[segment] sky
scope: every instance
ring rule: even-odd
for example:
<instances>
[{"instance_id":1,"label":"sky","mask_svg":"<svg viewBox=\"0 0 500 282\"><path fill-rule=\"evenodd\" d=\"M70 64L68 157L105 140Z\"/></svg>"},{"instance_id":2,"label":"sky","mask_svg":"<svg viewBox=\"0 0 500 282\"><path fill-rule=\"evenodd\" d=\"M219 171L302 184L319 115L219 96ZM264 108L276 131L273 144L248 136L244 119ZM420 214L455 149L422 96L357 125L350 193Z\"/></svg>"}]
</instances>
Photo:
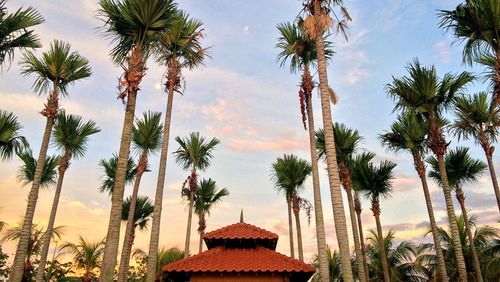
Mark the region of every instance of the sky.
<instances>
[{"instance_id":1,"label":"sky","mask_svg":"<svg viewBox=\"0 0 500 282\"><path fill-rule=\"evenodd\" d=\"M276 250L289 255L286 201L276 192L270 179L271 164L281 155L292 153L309 160L308 136L301 123L298 95L299 76L276 64L277 24L295 19L302 6L299 0L275 0L265 1L181 0L178 7L204 22L205 34L204 45L209 47L210 59L201 67L192 71L184 70L184 94L175 96L171 130L170 153L178 147L173 138L198 131L207 138L216 137L221 140L211 167L199 175L213 178L220 187L226 187L231 193L210 215L207 221L207 232L237 222L243 208L245 221L277 233L280 237ZM481 73L482 68L463 66L461 59L462 46L438 26L437 9L454 9L459 0L432 0L416 1L382 0L378 1L344 0L352 18L347 43L342 36L332 35L335 55L328 67L329 83L339 96L339 103L333 107L333 119L358 130L363 137L362 149L377 153L376 162L387 159L397 163L392 196L381 203L383 231L394 230L398 239L416 242L431 241L427 236L428 222L423 193L408 154L387 152L381 146L376 136L388 129L396 114L392 113L393 104L383 88L392 79L406 74L405 65L416 57L425 65L435 65L439 73L469 71ZM98 32L102 22L96 18L97 1L27 0L9 0L6 5L11 12L21 6L37 8L46 20L35 29L44 45L37 54L47 49L52 39L64 40L91 62L92 77L69 87L69 97L62 98L60 105L66 112L94 120L103 130L90 138L86 157L72 161L65 178L56 224L64 227L63 241L75 241L80 235L89 240L101 240L105 235L109 217L110 197L97 191L104 174L97 163L118 151L125 106L117 98L116 86L122 69L112 63L108 54L113 45ZM24 127L23 131L37 156L45 122L39 113L47 97L35 95L32 89L33 77L20 75L18 61L22 54L16 51L14 64L0 73L0 108L15 113ZM180 189L187 175L170 154L168 158L160 241L161 246L182 248L186 232L187 206L180 196ZM24 215L29 186L21 186L16 177L19 161L15 159L0 164L0 220L13 225ZM467 207L480 223L500 227L498 213L489 174L485 174L476 183L464 186ZM138 98L136 117L148 110L164 112L166 96L162 87L166 69L150 59ZM320 179L328 245L337 249L327 175L321 162ZM44 226L48 220L54 188L40 190L34 223ZM151 172L143 176L139 194L154 198L159 155L150 157ZM303 215L302 231L306 261L311 261L316 251L314 218L308 226ZM429 180L437 221L442 226L446 225L444 198L440 189ZM454 140L449 147L469 146L474 157L486 161L482 150L472 142ZM362 217L365 230L375 227L368 201L364 201ZM134 248L148 249L149 231L137 232ZM195 253L198 240L196 220L193 219L191 249ZM467 90L471 93L488 90L488 84L478 81ZM316 127L321 127L321 116L317 94L314 94ZM312 201L312 182L307 180L303 196ZM5 242L4 249L13 256L15 244ZM494 156L496 168L500 167L499 157ZM50 147L49 154L60 153ZM131 194L131 187L127 187L125 195ZM455 200L456 211L461 210Z\"/></svg>"}]
</instances>

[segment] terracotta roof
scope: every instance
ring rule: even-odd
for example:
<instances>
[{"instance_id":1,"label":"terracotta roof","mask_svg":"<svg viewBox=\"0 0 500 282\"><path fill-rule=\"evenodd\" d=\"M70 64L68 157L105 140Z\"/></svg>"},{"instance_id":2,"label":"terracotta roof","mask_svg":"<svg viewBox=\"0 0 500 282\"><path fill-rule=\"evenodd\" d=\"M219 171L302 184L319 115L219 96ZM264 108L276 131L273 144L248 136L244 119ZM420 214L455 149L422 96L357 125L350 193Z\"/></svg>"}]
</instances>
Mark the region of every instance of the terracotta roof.
<instances>
[{"instance_id":1,"label":"terracotta roof","mask_svg":"<svg viewBox=\"0 0 500 282\"><path fill-rule=\"evenodd\" d=\"M244 223L236 223L204 234L203 238L206 239L274 239L278 240L278 235L274 233L250 224Z\"/></svg>"},{"instance_id":2,"label":"terracotta roof","mask_svg":"<svg viewBox=\"0 0 500 282\"><path fill-rule=\"evenodd\" d=\"M222 246L218 246L201 253L172 263L167 265L163 268L163 272L276 272L281 273L285 272L290 273L314 273L315 269L313 266L291 258L267 248L259 246L255 248L244 249L236 248L226 248Z\"/></svg>"}]
</instances>

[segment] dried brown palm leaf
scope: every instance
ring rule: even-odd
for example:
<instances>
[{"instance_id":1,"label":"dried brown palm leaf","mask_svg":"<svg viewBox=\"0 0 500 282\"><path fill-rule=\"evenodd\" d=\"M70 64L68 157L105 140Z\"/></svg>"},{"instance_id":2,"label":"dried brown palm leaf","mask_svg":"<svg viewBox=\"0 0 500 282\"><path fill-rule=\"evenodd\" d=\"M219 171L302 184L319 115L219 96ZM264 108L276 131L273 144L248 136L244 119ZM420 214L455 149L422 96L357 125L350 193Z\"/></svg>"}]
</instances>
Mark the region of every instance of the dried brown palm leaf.
<instances>
[{"instance_id":1,"label":"dried brown palm leaf","mask_svg":"<svg viewBox=\"0 0 500 282\"><path fill-rule=\"evenodd\" d=\"M326 32L329 30L333 23L333 21L329 14L322 13L316 17L316 28L322 35L325 31Z\"/></svg>"},{"instance_id":2,"label":"dried brown palm leaf","mask_svg":"<svg viewBox=\"0 0 500 282\"><path fill-rule=\"evenodd\" d=\"M329 88L329 93L331 102L335 105L338 103L338 96L337 96L335 91L330 87Z\"/></svg>"},{"instance_id":3,"label":"dried brown palm leaf","mask_svg":"<svg viewBox=\"0 0 500 282\"><path fill-rule=\"evenodd\" d=\"M316 34L316 30L314 18L312 15L308 15L304 21L303 22L302 26L305 31L306 29L307 34L308 34L313 38L315 38L317 33Z\"/></svg>"}]
</instances>

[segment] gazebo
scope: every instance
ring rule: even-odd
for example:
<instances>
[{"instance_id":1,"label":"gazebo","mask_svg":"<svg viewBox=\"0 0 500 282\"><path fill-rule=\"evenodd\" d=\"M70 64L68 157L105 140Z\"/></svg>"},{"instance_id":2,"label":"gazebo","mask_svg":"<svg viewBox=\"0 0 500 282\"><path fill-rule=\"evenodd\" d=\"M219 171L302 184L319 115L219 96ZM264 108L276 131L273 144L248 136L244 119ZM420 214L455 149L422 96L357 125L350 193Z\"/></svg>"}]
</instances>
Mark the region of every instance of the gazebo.
<instances>
[{"instance_id":1,"label":"gazebo","mask_svg":"<svg viewBox=\"0 0 500 282\"><path fill-rule=\"evenodd\" d=\"M306 282L315 272L315 268L310 265L279 253L275 251L278 235L274 233L250 224L244 223L242 216L239 223L230 225L205 234L203 238L208 250L196 255L191 256L167 265L163 269L163 281L186 282L206 282L217 281L252 282L256 281L267 282Z\"/></svg>"}]
</instances>

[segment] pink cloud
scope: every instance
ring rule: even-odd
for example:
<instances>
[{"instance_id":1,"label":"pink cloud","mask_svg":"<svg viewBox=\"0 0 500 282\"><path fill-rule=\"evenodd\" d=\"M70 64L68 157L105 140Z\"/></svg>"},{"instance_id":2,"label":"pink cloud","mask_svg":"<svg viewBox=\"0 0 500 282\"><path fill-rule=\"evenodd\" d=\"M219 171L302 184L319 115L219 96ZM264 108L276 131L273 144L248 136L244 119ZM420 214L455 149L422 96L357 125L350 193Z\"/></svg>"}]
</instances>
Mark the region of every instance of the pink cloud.
<instances>
[{"instance_id":1,"label":"pink cloud","mask_svg":"<svg viewBox=\"0 0 500 282\"><path fill-rule=\"evenodd\" d=\"M239 152L244 151L286 151L303 150L307 149L308 142L306 138L296 139L276 139L260 140L247 140L239 139L233 140L228 143L228 146L230 150Z\"/></svg>"}]
</instances>

